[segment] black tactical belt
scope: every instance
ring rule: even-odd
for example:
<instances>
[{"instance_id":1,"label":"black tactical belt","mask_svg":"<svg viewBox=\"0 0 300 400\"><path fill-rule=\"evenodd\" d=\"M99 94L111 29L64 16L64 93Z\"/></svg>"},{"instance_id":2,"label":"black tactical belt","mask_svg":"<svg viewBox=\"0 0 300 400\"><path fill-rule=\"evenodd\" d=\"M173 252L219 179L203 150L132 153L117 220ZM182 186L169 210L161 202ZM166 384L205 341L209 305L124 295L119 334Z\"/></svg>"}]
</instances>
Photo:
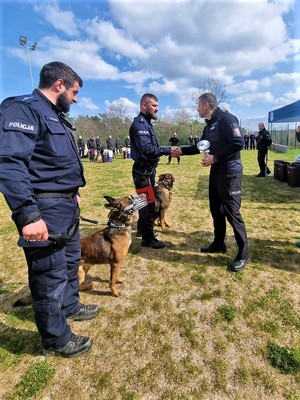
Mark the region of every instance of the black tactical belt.
<instances>
[{"instance_id":1,"label":"black tactical belt","mask_svg":"<svg viewBox=\"0 0 300 400\"><path fill-rule=\"evenodd\" d=\"M43 192L35 193L35 197L38 198L72 198L76 196L78 192L78 189L77 189L73 191L63 192Z\"/></svg>"}]
</instances>

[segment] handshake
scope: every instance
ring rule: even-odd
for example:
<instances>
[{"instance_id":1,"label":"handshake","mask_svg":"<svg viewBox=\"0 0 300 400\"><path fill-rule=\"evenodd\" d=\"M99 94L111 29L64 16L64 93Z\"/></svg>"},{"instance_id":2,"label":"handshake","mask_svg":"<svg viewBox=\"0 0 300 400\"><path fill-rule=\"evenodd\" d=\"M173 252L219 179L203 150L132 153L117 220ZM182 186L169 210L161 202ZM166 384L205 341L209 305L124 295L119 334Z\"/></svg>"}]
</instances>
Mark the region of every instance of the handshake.
<instances>
[{"instance_id":1,"label":"handshake","mask_svg":"<svg viewBox=\"0 0 300 400\"><path fill-rule=\"evenodd\" d=\"M170 156L174 158L179 157L182 155L182 151L181 151L180 147L176 146L172 146L171 149Z\"/></svg>"}]
</instances>

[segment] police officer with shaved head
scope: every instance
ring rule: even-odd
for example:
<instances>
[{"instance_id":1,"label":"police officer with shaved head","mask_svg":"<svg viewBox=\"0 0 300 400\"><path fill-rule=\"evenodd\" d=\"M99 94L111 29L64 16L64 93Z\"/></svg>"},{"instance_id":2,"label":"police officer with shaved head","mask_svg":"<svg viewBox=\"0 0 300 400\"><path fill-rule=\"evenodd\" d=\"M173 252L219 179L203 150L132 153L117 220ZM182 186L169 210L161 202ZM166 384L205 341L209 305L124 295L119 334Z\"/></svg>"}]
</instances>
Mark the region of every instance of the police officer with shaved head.
<instances>
[{"instance_id":1,"label":"police officer with shaved head","mask_svg":"<svg viewBox=\"0 0 300 400\"><path fill-rule=\"evenodd\" d=\"M177 147L159 146L155 132L151 120L157 120L158 106L158 99L154 94L146 93L140 98L140 113L134 119L129 131L131 150L131 156L134 161L132 172L133 179L137 194L144 193L147 197L148 205L139 211L138 228L138 232L142 237L141 246L156 249L161 249L165 247L165 243L157 239L154 234L153 227L155 216L155 194L154 189L155 183L156 169L161 155L170 155L173 157L178 157L177 150L181 150Z\"/></svg>"},{"instance_id":2,"label":"police officer with shaved head","mask_svg":"<svg viewBox=\"0 0 300 400\"><path fill-rule=\"evenodd\" d=\"M70 129L75 129L65 116L72 104L77 102L77 95L83 84L82 80L72 68L60 62L50 62L41 69L39 86L32 94L8 98L2 102L0 112L0 188L12 213L12 218L15 223L19 233L18 245L23 248L28 266L29 284L33 300L33 308L37 327L41 337L43 354L70 357L79 356L89 350L93 341L88 337L73 334L67 321L87 320L95 317L100 312L97 305L84 305L79 302L79 293L78 270L80 259L79 214L79 188L85 185L83 168L75 141Z\"/></svg>"},{"instance_id":3,"label":"police officer with shaved head","mask_svg":"<svg viewBox=\"0 0 300 400\"><path fill-rule=\"evenodd\" d=\"M242 188L242 166L240 152L244 146L244 141L237 118L227 111L221 110L218 106L216 98L212 93L204 93L198 99L198 112L201 118L205 118L206 124L201 140L206 140L210 142L210 151L205 154L202 161L203 166L210 166L209 189L209 196L210 210L212 215L214 227L214 240L207 246L201 248L201 252L208 253L226 253L225 237L226 233L226 218L232 227L238 248L237 254L230 266L231 272L237 272L244 269L249 259L247 236L245 225L240 212ZM182 148L182 155L196 154L197 150L197 146Z\"/></svg>"}]
</instances>

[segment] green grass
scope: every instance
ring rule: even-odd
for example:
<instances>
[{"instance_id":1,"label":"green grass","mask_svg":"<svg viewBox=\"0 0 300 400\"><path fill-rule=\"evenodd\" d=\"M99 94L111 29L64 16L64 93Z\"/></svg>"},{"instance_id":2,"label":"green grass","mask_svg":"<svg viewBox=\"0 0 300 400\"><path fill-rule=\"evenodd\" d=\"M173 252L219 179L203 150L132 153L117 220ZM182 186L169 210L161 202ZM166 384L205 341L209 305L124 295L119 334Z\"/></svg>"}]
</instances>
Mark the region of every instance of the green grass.
<instances>
[{"instance_id":1,"label":"green grass","mask_svg":"<svg viewBox=\"0 0 300 400\"><path fill-rule=\"evenodd\" d=\"M63 398L69 400L147 400L207 400L211 399L234 400L300 400L300 373L297 366L300 341L300 317L299 313L300 293L300 250L294 245L300 238L299 204L300 188L293 188L270 177L263 179L254 178L258 171L256 151L243 151L242 156L244 165L242 213L247 228L250 251L250 262L241 273L233 274L228 271L228 264L234 259L237 250L232 230L228 224L226 241L228 250L226 254L203 254L198 250L212 240L213 230L208 201L208 169L201 167L200 156L183 157L179 167L175 162L166 166L167 158L162 157L156 173L171 172L175 177L172 205L166 214L171 225L166 234L158 237L166 242L166 248L158 251L140 247L140 239L136 238L134 225L132 243L121 271L126 280L120 287L123 295L118 299L111 296L108 288L109 266L93 266L88 276L94 280L94 291L81 293L81 302L100 304L101 312L95 320L71 324L73 332L93 337L93 346L86 355L73 360L56 357L46 360L41 355L40 338L35 326L31 307L13 308L12 304L21 294L27 282L27 269L22 250L16 246L17 234L4 199L0 197L0 396L4 400L32 398L36 400ZM134 193L131 175L132 160L117 158L111 163L84 163L87 185L81 189L83 216L101 221L98 226L81 222L82 236L104 227L107 220L104 195L117 197ZM269 153L269 163L272 173L274 160L293 161L300 150L291 150L286 154Z\"/></svg>"},{"instance_id":2,"label":"green grass","mask_svg":"<svg viewBox=\"0 0 300 400\"><path fill-rule=\"evenodd\" d=\"M218 311L222 318L227 321L232 321L235 319L236 315L236 311L235 307L228 305L223 305L219 307L217 311Z\"/></svg>"},{"instance_id":3,"label":"green grass","mask_svg":"<svg viewBox=\"0 0 300 400\"><path fill-rule=\"evenodd\" d=\"M10 395L9 399L15 400L16 399L24 400L29 399L35 397L38 393L42 389L49 384L54 376L55 370L46 361L42 361L33 365L26 371L19 384L18 384L14 393Z\"/></svg>"},{"instance_id":4,"label":"green grass","mask_svg":"<svg viewBox=\"0 0 300 400\"><path fill-rule=\"evenodd\" d=\"M282 347L273 342L268 345L268 357L271 363L274 367L279 369L282 373L294 373L300 371L300 348L292 348Z\"/></svg>"}]
</instances>

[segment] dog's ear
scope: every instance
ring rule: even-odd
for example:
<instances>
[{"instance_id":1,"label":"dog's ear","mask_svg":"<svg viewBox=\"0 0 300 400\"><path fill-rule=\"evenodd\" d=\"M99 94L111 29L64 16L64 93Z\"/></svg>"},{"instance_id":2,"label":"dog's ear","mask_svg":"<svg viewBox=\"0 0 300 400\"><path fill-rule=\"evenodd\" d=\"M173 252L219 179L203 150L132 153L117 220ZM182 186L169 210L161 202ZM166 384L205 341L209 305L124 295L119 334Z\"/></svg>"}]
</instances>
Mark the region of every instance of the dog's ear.
<instances>
[{"instance_id":1,"label":"dog's ear","mask_svg":"<svg viewBox=\"0 0 300 400\"><path fill-rule=\"evenodd\" d=\"M109 202L107 203L113 204L113 203L115 200L116 199L110 196L102 196Z\"/></svg>"},{"instance_id":2,"label":"dog's ear","mask_svg":"<svg viewBox=\"0 0 300 400\"><path fill-rule=\"evenodd\" d=\"M115 208L113 204L104 204L105 208L106 208L110 210L116 209Z\"/></svg>"}]
</instances>

